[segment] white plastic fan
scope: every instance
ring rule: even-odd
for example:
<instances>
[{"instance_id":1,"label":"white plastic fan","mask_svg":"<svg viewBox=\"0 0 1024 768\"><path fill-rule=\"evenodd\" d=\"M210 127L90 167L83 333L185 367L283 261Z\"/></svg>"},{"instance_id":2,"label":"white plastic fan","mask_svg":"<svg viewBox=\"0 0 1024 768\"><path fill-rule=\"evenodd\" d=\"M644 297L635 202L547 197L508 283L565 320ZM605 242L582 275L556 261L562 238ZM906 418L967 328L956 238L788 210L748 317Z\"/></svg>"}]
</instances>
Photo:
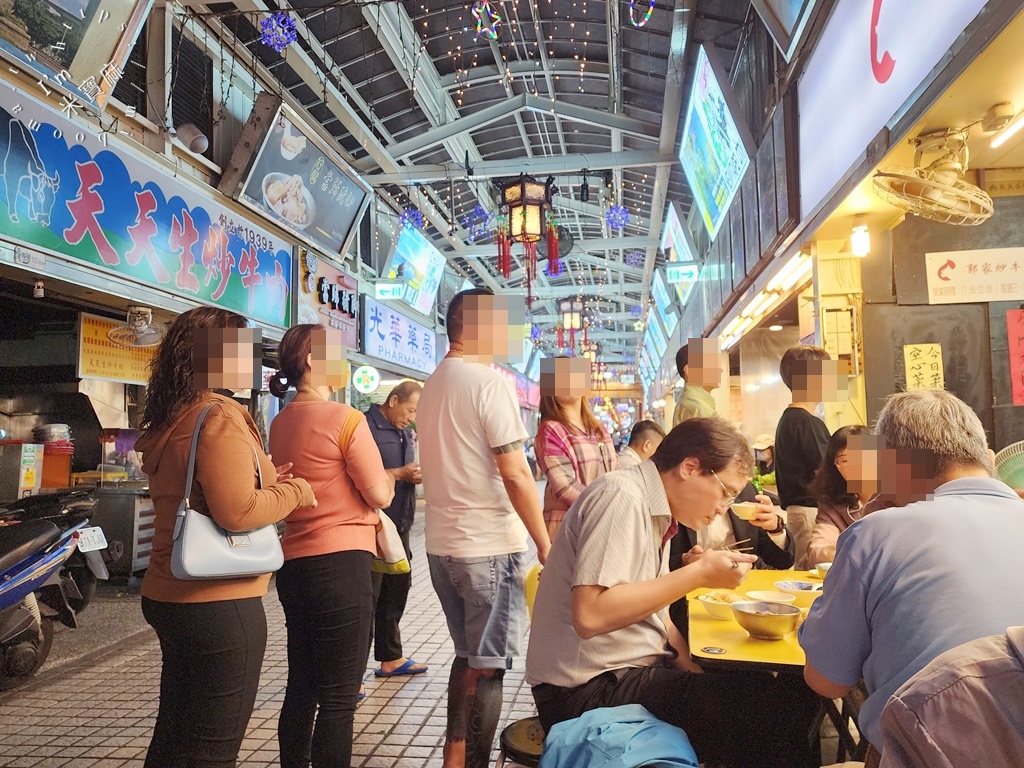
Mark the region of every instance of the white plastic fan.
<instances>
[{"instance_id":1,"label":"white plastic fan","mask_svg":"<svg viewBox=\"0 0 1024 768\"><path fill-rule=\"evenodd\" d=\"M963 180L968 164L967 140L969 129L951 129L923 135L911 140L915 147L914 168L892 167L876 172L873 183L876 194L890 204L927 219L962 226L977 226L993 215L993 202L989 195L977 186ZM926 167L921 167L923 155L939 153L940 157Z\"/></svg>"},{"instance_id":2,"label":"white plastic fan","mask_svg":"<svg viewBox=\"0 0 1024 768\"><path fill-rule=\"evenodd\" d=\"M147 348L159 345L167 333L166 326L161 323L153 321L152 312L150 308L139 306L129 306L125 324L116 326L108 332L108 337L111 342L119 346L131 348Z\"/></svg>"},{"instance_id":3,"label":"white plastic fan","mask_svg":"<svg viewBox=\"0 0 1024 768\"><path fill-rule=\"evenodd\" d=\"M1007 446L997 453L995 459L996 472L999 479L1014 489L1024 488L1024 440Z\"/></svg>"}]
</instances>

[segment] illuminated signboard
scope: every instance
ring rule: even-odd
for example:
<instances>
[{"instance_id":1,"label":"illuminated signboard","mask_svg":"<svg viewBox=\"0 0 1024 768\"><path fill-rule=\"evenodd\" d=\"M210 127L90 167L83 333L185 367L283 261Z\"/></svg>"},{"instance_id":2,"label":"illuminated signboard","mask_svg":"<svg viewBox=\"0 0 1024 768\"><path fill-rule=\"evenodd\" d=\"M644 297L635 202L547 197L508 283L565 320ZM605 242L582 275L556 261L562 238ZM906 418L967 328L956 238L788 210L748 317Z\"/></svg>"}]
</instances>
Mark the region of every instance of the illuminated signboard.
<instances>
[{"instance_id":1,"label":"illuminated signboard","mask_svg":"<svg viewBox=\"0 0 1024 768\"><path fill-rule=\"evenodd\" d=\"M369 201L371 189L300 117L271 92L264 92L258 97L238 143L230 159L218 189L287 229L299 238L332 254L345 253ZM254 154L252 147L260 147Z\"/></svg>"},{"instance_id":2,"label":"illuminated signboard","mask_svg":"<svg viewBox=\"0 0 1024 768\"><path fill-rule=\"evenodd\" d=\"M435 335L432 330L385 305L365 295L363 317L363 351L366 355L403 366L428 375L436 368Z\"/></svg>"},{"instance_id":3,"label":"illuminated signboard","mask_svg":"<svg viewBox=\"0 0 1024 768\"><path fill-rule=\"evenodd\" d=\"M678 203L672 202L668 206L660 247L669 263L676 262L693 262L697 260L697 249L690 232L680 214Z\"/></svg>"},{"instance_id":4,"label":"illuminated signboard","mask_svg":"<svg viewBox=\"0 0 1024 768\"><path fill-rule=\"evenodd\" d=\"M692 90L687 108L683 136L678 155L708 232L713 240L721 227L753 154L754 143L747 130L735 117L739 113L726 82L707 47L702 45L698 53Z\"/></svg>"},{"instance_id":5,"label":"illuminated signboard","mask_svg":"<svg viewBox=\"0 0 1024 768\"><path fill-rule=\"evenodd\" d=\"M446 260L422 233L411 227L403 227L385 275L389 279L399 279L404 281L405 287L403 302L424 315L430 315L433 309L439 285L443 276Z\"/></svg>"},{"instance_id":6,"label":"illuminated signboard","mask_svg":"<svg viewBox=\"0 0 1024 768\"><path fill-rule=\"evenodd\" d=\"M651 289L651 295L654 300L655 311L667 334L671 335L678 324L678 316L675 314L673 304L661 274L660 270L655 270L652 280Z\"/></svg>"},{"instance_id":7,"label":"illuminated signboard","mask_svg":"<svg viewBox=\"0 0 1024 768\"><path fill-rule=\"evenodd\" d=\"M668 347L668 341L662 329L658 323L649 323L644 338L645 344L653 360L660 363L666 352Z\"/></svg>"}]
</instances>

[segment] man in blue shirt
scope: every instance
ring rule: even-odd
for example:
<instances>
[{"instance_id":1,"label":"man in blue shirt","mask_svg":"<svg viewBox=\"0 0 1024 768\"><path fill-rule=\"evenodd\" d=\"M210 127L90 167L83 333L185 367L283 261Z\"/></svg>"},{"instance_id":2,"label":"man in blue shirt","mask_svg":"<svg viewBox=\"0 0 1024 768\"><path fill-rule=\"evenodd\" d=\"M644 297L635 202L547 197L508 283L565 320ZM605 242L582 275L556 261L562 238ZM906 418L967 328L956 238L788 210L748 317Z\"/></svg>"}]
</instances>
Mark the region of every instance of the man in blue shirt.
<instances>
[{"instance_id":1,"label":"man in blue shirt","mask_svg":"<svg viewBox=\"0 0 1024 768\"><path fill-rule=\"evenodd\" d=\"M876 748L882 744L879 726L882 709L895 690L943 652L978 638L1002 633L1024 617L1024 571L1019 550L1024 537L1024 502L1006 485L990 476L993 458L979 418L963 401L942 390L920 390L893 395L880 413L876 427L882 446L879 458L881 491L894 497L898 506L874 512L855 523L840 536L833 566L826 577L823 597L816 601L799 633L806 655L805 678L809 686L823 696L839 699L862 678L869 694L859 714L859 729Z\"/></svg>"},{"instance_id":2,"label":"man in blue shirt","mask_svg":"<svg viewBox=\"0 0 1024 768\"><path fill-rule=\"evenodd\" d=\"M380 451L384 467L395 479L395 495L391 506L383 511L394 522L403 542L408 559L412 560L409 535L414 520L416 497L415 486L421 482L420 469L414 458L413 438L409 427L416 415L421 388L417 382L403 381L392 390L382 405L373 405L366 413L367 423ZM411 574L375 574L373 578L375 617L373 632L375 660L381 663L375 674L381 677L418 674L427 671L427 666L403 656L399 625L404 611L411 583Z\"/></svg>"}]
</instances>

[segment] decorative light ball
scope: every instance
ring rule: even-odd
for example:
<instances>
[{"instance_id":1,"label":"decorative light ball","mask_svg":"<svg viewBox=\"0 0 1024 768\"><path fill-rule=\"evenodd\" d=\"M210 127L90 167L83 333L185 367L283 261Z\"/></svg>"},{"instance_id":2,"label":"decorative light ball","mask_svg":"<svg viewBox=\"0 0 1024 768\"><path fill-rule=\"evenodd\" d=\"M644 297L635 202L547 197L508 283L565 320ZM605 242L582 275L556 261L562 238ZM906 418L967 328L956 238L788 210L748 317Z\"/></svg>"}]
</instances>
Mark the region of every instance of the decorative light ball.
<instances>
[{"instance_id":1,"label":"decorative light ball","mask_svg":"<svg viewBox=\"0 0 1024 768\"><path fill-rule=\"evenodd\" d=\"M633 268L641 268L644 263L645 257L643 253L639 251L630 251L625 255L624 260L626 265Z\"/></svg>"},{"instance_id":2,"label":"decorative light ball","mask_svg":"<svg viewBox=\"0 0 1024 768\"><path fill-rule=\"evenodd\" d=\"M555 278L560 276L563 272L564 268L560 260L556 260L548 259L545 269L545 274L549 277Z\"/></svg>"},{"instance_id":3,"label":"decorative light ball","mask_svg":"<svg viewBox=\"0 0 1024 768\"><path fill-rule=\"evenodd\" d=\"M531 340L535 341L539 341L542 336L542 329L538 326L534 325L531 329L530 336Z\"/></svg>"},{"instance_id":4,"label":"decorative light ball","mask_svg":"<svg viewBox=\"0 0 1024 768\"><path fill-rule=\"evenodd\" d=\"M639 305L633 305L630 310L632 317L636 318L640 318L643 313L643 308Z\"/></svg>"},{"instance_id":5,"label":"decorative light ball","mask_svg":"<svg viewBox=\"0 0 1024 768\"><path fill-rule=\"evenodd\" d=\"M297 31L295 23L289 14L282 12L276 12L260 22L261 36L261 42L279 53L297 40Z\"/></svg>"},{"instance_id":6,"label":"decorative light ball","mask_svg":"<svg viewBox=\"0 0 1024 768\"><path fill-rule=\"evenodd\" d=\"M415 229L421 229L424 224L424 218L422 212L415 208L410 207L402 211L399 217L404 227L409 227Z\"/></svg>"},{"instance_id":7,"label":"decorative light ball","mask_svg":"<svg viewBox=\"0 0 1024 768\"><path fill-rule=\"evenodd\" d=\"M616 205L609 208L605 215L608 226L613 230L620 231L625 228L629 221L629 212L624 206Z\"/></svg>"}]
</instances>

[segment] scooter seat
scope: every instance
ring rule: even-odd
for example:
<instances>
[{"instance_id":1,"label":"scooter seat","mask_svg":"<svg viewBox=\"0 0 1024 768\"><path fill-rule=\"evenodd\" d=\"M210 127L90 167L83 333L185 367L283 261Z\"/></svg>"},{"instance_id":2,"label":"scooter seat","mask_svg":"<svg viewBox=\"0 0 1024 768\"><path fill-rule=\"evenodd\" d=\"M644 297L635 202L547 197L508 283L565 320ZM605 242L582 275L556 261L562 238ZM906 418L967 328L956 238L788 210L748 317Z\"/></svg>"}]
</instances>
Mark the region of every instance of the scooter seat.
<instances>
[{"instance_id":1,"label":"scooter seat","mask_svg":"<svg viewBox=\"0 0 1024 768\"><path fill-rule=\"evenodd\" d=\"M61 530L51 522L40 520L31 520L12 525L0 527L0 574L33 554L49 546L60 538Z\"/></svg>"}]
</instances>

